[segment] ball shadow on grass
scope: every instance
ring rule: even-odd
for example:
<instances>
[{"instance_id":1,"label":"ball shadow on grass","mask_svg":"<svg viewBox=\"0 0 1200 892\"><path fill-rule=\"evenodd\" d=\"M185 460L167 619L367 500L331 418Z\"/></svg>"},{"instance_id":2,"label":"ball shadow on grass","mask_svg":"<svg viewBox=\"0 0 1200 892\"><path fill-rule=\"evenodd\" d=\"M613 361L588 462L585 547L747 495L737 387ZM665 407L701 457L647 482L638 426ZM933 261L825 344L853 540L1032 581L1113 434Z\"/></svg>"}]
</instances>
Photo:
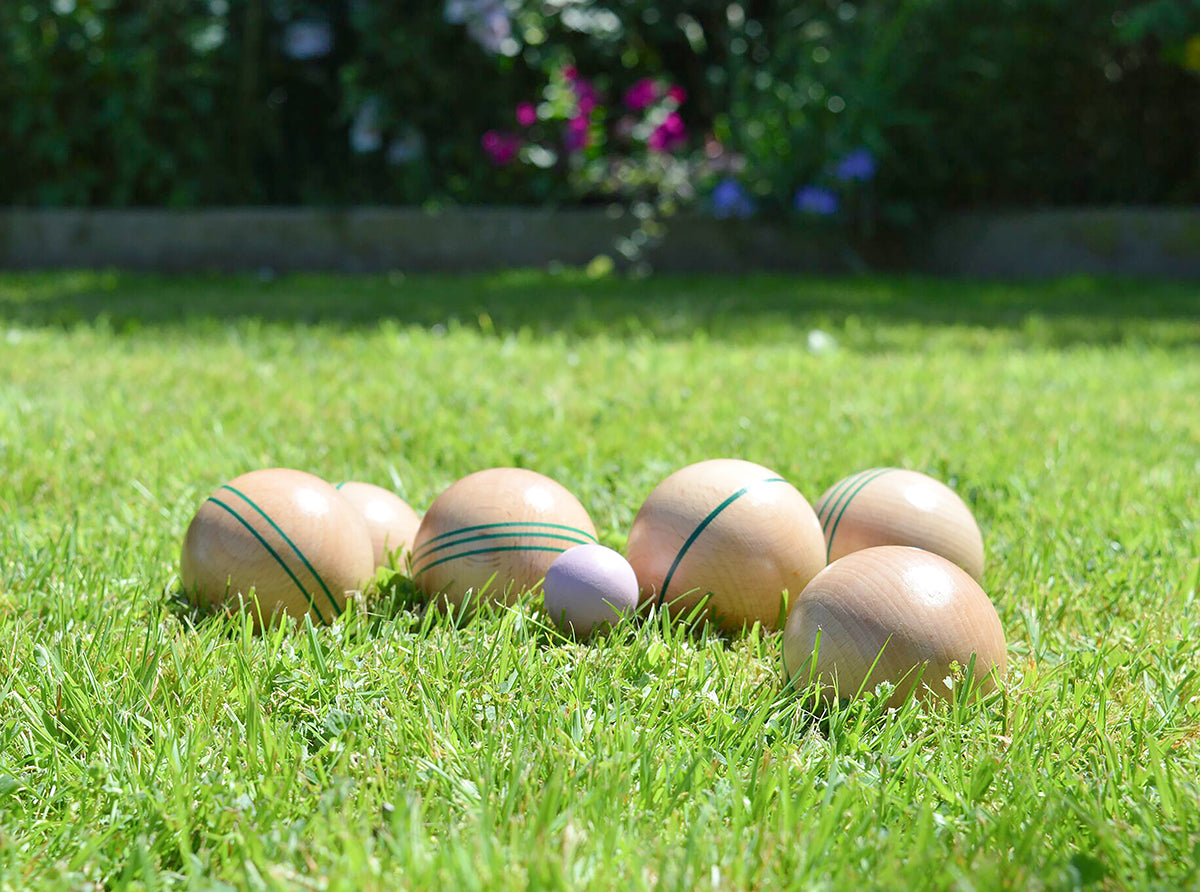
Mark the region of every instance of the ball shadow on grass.
<instances>
[{"instance_id":1,"label":"ball shadow on grass","mask_svg":"<svg viewBox=\"0 0 1200 892\"><path fill-rule=\"evenodd\" d=\"M176 579L163 590L167 612L188 631L195 632L217 623L227 624L230 635L240 631L240 622L229 622L234 618L250 623L255 634L261 634L292 623L298 629L304 626L307 614L297 617L281 612L265 617L252 588L249 597L237 595L206 604L188 594ZM419 618L425 610L420 594L403 573L384 568L380 570L360 594L349 598L336 621L344 624L351 635L375 635L384 623L393 621L407 613ZM333 624L314 622L309 617L308 621L316 630Z\"/></svg>"},{"instance_id":2,"label":"ball shadow on grass","mask_svg":"<svg viewBox=\"0 0 1200 892\"><path fill-rule=\"evenodd\" d=\"M429 329L463 327L496 337L527 331L535 336L690 337L702 332L712 339L757 343L765 334L787 338L815 327L841 332L839 340L883 326L971 326L1010 332L1024 340L1058 347L1120 343L1141 332L1154 341L1194 342L1198 298L1190 283L1081 276L1020 284L914 275L802 278L779 273L737 276L665 275L638 281L637 288L620 275L594 280L578 269L555 274L526 269L478 275L388 275L290 274L264 281L252 274L201 273L170 275L118 271L10 274L0 292L0 325L69 328L79 325L104 326L118 335L183 327L197 332L240 321L299 326L327 325L344 329L376 329L383 321ZM923 336L908 342L910 349L926 349Z\"/></svg>"},{"instance_id":3,"label":"ball shadow on grass","mask_svg":"<svg viewBox=\"0 0 1200 892\"><path fill-rule=\"evenodd\" d=\"M985 690L989 678L977 676L974 655L966 666L954 665L952 674L947 680L951 685L949 696L937 695L924 678L927 665L915 666L902 678L895 681L883 680L868 688L865 682L850 695L842 694L828 678L819 677L813 670L816 660L815 652L790 676L781 656L781 672L785 680L778 696L778 701L793 700L798 710L806 713L809 727L814 727L828 740L856 731L880 727L885 723L893 721L904 723L932 719L962 726L984 714L1001 725L1003 735L1008 733L1008 691L1001 682ZM897 689L907 689L898 703L894 701Z\"/></svg>"}]
</instances>

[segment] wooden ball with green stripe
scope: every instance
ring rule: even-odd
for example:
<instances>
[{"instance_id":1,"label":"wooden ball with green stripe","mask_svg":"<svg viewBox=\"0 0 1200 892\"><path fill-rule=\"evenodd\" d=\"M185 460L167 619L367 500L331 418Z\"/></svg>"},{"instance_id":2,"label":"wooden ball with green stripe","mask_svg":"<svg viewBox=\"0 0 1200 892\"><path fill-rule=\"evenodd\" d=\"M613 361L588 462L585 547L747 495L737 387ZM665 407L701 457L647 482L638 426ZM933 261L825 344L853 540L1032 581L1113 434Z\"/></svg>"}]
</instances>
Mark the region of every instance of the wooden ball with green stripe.
<instances>
[{"instance_id":1,"label":"wooden ball with green stripe","mask_svg":"<svg viewBox=\"0 0 1200 892\"><path fill-rule=\"evenodd\" d=\"M315 623L329 623L344 610L348 596L359 591L372 577L375 567L371 538L363 515L329 483L311 474L291 469L274 468L249 472L219 487L202 504L187 529L182 548L180 569L184 592L203 606L235 605L241 602L265 621L283 614L299 619L307 613Z\"/></svg>"},{"instance_id":2,"label":"wooden ball with green stripe","mask_svg":"<svg viewBox=\"0 0 1200 892\"><path fill-rule=\"evenodd\" d=\"M670 475L651 493L634 519L626 553L638 577L642 603L656 603L683 615L705 602L708 616L723 628L736 632L758 622L768 629L778 628L783 620L785 589L793 599L825 565L825 548L816 514L803 495L777 473L750 461L717 459L692 464Z\"/></svg>"},{"instance_id":3,"label":"wooden ball with green stripe","mask_svg":"<svg viewBox=\"0 0 1200 892\"><path fill-rule=\"evenodd\" d=\"M537 587L556 556L575 545L596 543L596 530L586 510L570 492L554 480L528 469L494 468L473 473L452 484L430 506L419 527L413 544L411 564L415 584L429 598L440 596L457 607L468 595L511 604L520 593Z\"/></svg>"},{"instance_id":4,"label":"wooden ball with green stripe","mask_svg":"<svg viewBox=\"0 0 1200 892\"><path fill-rule=\"evenodd\" d=\"M828 489L817 502L817 512L826 541L828 561L832 562L848 554L868 548L889 545L912 546L940 555L961 567L978 581L982 581L984 566L984 545L978 524L964 501L944 483L919 472L892 468L871 468L845 478Z\"/></svg>"}]
</instances>

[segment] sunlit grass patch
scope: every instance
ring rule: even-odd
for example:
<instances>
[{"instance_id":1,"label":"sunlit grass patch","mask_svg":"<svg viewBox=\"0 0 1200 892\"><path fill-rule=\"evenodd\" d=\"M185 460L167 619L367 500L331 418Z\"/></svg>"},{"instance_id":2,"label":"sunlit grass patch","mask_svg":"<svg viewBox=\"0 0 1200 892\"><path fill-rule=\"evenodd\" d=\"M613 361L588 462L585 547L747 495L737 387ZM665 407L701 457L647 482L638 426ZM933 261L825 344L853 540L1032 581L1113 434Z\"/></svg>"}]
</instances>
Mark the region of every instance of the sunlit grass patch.
<instances>
[{"instance_id":1,"label":"sunlit grass patch","mask_svg":"<svg viewBox=\"0 0 1200 892\"><path fill-rule=\"evenodd\" d=\"M405 888L954 888L1184 887L1197 883L1200 651L1195 634L1200 547L1200 293L1186 285L1077 280L1021 286L912 279L658 278L642 282L522 272L485 277L154 277L85 273L0 276L0 888ZM989 555L984 580L1009 637L1009 680L1004 692L977 704L884 710L884 690L822 712L805 689L786 689L778 634L729 637L681 623L629 619L588 645L563 639L538 612L536 597L462 621L422 608L408 582L385 574L377 597L330 627L285 627L255 636L246 618L193 616L176 600L178 548L189 517L215 485L254 467L281 465L392 487L421 511L454 479L482 467L521 464L555 477L583 501L604 544L621 549L640 501L673 469L723 455L754 460L784 475L811 500L848 473L882 464L915 468L951 483L979 518Z\"/></svg>"}]
</instances>

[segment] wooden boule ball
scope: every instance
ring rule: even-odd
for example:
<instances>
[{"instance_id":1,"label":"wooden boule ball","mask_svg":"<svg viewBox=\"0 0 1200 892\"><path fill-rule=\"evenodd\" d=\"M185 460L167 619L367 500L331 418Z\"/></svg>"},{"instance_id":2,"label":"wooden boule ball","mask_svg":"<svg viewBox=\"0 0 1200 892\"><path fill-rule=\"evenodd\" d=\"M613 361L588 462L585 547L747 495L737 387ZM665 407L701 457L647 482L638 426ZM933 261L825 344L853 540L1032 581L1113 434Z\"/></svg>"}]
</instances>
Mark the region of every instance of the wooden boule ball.
<instances>
[{"instance_id":1,"label":"wooden boule ball","mask_svg":"<svg viewBox=\"0 0 1200 892\"><path fill-rule=\"evenodd\" d=\"M412 567L415 584L428 597L440 596L457 607L469 593L478 598L485 589L488 600L512 604L521 592L535 588L556 556L572 546L596 542L596 529L581 503L559 483L534 471L512 468L494 468L470 474L451 485L431 505L420 524L413 545Z\"/></svg>"},{"instance_id":2,"label":"wooden boule ball","mask_svg":"<svg viewBox=\"0 0 1200 892\"><path fill-rule=\"evenodd\" d=\"M277 468L252 471L221 486L203 503L188 527L182 547L180 571L185 594L204 606L252 602L251 592L258 602L254 621L284 614L298 619L307 614L315 622L328 623L343 611L349 594L359 592L374 574L374 564L368 527L360 512L329 483L311 474L296 470Z\"/></svg>"},{"instance_id":3,"label":"wooden boule ball","mask_svg":"<svg viewBox=\"0 0 1200 892\"><path fill-rule=\"evenodd\" d=\"M598 628L617 622L621 616L636 609L638 602L638 580L630 564L620 553L599 544L576 545L556 557L546 572L543 584L545 610L561 631L585 638Z\"/></svg>"},{"instance_id":4,"label":"wooden boule ball","mask_svg":"<svg viewBox=\"0 0 1200 892\"><path fill-rule=\"evenodd\" d=\"M412 544L420 523L420 517L407 503L394 493L384 488L366 482L350 481L337 484L337 490L360 511L366 521L373 547L376 567L384 566L394 554L399 564L411 552Z\"/></svg>"},{"instance_id":5,"label":"wooden boule ball","mask_svg":"<svg viewBox=\"0 0 1200 892\"><path fill-rule=\"evenodd\" d=\"M924 550L902 546L880 546L857 551L836 561L816 576L800 594L790 612L784 633L784 660L788 677L802 685L811 677L820 680L825 699L849 698L886 680L896 686L888 705L900 705L919 682L921 695L930 693L947 700L954 694L944 681L953 675L953 663L964 671L975 654L973 681L977 694L991 693L1006 674L1006 641L996 610L978 583L956 564Z\"/></svg>"},{"instance_id":6,"label":"wooden boule ball","mask_svg":"<svg viewBox=\"0 0 1200 892\"><path fill-rule=\"evenodd\" d=\"M667 606L675 614L686 614L704 600L708 617L726 630L737 631L759 622L767 629L777 629L782 619L782 594L786 589L793 599L826 563L824 542L815 512L801 494L777 473L753 462L731 459L714 459L690 465L668 476L649 496L634 519L626 551L639 581L642 602Z\"/></svg>"},{"instance_id":7,"label":"wooden boule ball","mask_svg":"<svg viewBox=\"0 0 1200 892\"><path fill-rule=\"evenodd\" d=\"M892 468L872 468L847 477L822 494L816 506L827 544L827 557L831 563L852 552L880 545L908 545L936 553L956 563L977 580L982 582L984 566L984 547L981 533L973 514L961 498L944 483L919 472Z\"/></svg>"}]
</instances>

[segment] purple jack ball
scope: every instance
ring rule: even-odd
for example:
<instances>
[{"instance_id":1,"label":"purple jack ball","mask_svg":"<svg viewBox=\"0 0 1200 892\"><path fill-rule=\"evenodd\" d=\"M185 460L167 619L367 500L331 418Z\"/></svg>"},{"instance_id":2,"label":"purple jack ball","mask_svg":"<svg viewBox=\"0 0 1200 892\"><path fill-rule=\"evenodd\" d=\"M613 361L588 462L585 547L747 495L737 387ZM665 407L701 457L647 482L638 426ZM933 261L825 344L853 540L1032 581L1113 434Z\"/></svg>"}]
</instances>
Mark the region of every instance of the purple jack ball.
<instances>
[{"instance_id":1,"label":"purple jack ball","mask_svg":"<svg viewBox=\"0 0 1200 892\"><path fill-rule=\"evenodd\" d=\"M639 594L637 577L630 563L618 552L597 544L587 544L574 547L562 553L547 570L543 584L545 609L560 629L586 639L597 627L617 621L621 615L636 610Z\"/></svg>"}]
</instances>

